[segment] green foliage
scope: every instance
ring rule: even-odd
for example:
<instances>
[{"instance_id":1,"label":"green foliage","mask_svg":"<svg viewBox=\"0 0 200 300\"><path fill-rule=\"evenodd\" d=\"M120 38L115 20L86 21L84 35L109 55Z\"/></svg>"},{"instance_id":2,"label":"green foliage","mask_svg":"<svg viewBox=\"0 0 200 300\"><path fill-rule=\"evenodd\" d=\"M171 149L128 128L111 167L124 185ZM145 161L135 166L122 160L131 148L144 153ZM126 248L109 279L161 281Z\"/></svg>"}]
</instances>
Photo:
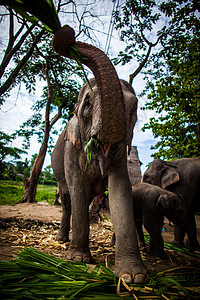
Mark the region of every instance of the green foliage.
<instances>
[{"instance_id":1,"label":"green foliage","mask_svg":"<svg viewBox=\"0 0 200 300\"><path fill-rule=\"evenodd\" d=\"M168 74L164 77L158 80L155 85L151 83L149 85L149 89L151 92L148 96L148 103L145 105L145 109L155 110L159 115L158 117L150 118L150 122L143 127L143 130L151 128L155 138L160 139L152 149L158 149L158 151L151 156L156 157L162 157L165 159L174 159L184 157L194 157L199 155L200 151L200 96L200 77L199 73L200 63L200 36L191 39L189 36L178 40L166 63L166 67L168 67Z\"/></svg>"},{"instance_id":2,"label":"green foliage","mask_svg":"<svg viewBox=\"0 0 200 300\"><path fill-rule=\"evenodd\" d=\"M56 194L57 188L54 184L54 186L52 185L43 185L39 184L37 187L36 198L35 198L37 202L46 201L47 201L51 204L52 204Z\"/></svg>"},{"instance_id":3,"label":"green foliage","mask_svg":"<svg viewBox=\"0 0 200 300\"><path fill-rule=\"evenodd\" d=\"M42 170L39 180L39 183L45 185L52 185L57 186L57 182L55 177L53 173L53 171L51 165L48 166Z\"/></svg>"},{"instance_id":4,"label":"green foliage","mask_svg":"<svg viewBox=\"0 0 200 300\"><path fill-rule=\"evenodd\" d=\"M14 171L13 164L11 163L6 162L6 159L11 159L15 161L16 159L20 159L21 154L27 153L25 151L20 149L16 147L12 147L12 142L14 141L15 137L15 135L14 134L10 135L3 133L5 132L0 131L0 179L10 179L14 180L16 178L16 174Z\"/></svg>"},{"instance_id":5,"label":"green foliage","mask_svg":"<svg viewBox=\"0 0 200 300\"><path fill-rule=\"evenodd\" d=\"M23 183L21 182L15 183L17 182L5 181L0 181L0 205L11 205L16 204L16 202L23 198L24 192Z\"/></svg>"},{"instance_id":6,"label":"green foliage","mask_svg":"<svg viewBox=\"0 0 200 300\"><path fill-rule=\"evenodd\" d=\"M144 80L151 81L153 75L155 79L161 77L165 72L165 60L170 53L173 52L174 45L180 38L186 34L193 36L198 35L200 27L198 0L189 0L181 1L181 6L179 0L166 1L146 0L126 0L122 5L117 8L113 15L114 19L115 28L120 31L120 39L126 43L126 47L124 51L120 51L119 55L113 60L115 64L121 63L124 65L134 59L140 64L144 61L147 56L147 49L151 49L147 61L140 72L146 75Z\"/></svg>"},{"instance_id":7,"label":"green foliage","mask_svg":"<svg viewBox=\"0 0 200 300\"><path fill-rule=\"evenodd\" d=\"M38 22L41 21L44 26L46 30L52 33L55 33L61 26L57 13L52 0L5 0L7 1L2 0L0 5L4 5L9 7L13 9L25 19L29 21L38 25Z\"/></svg>"},{"instance_id":8,"label":"green foliage","mask_svg":"<svg viewBox=\"0 0 200 300\"><path fill-rule=\"evenodd\" d=\"M105 292L107 297L111 294L115 293L115 288L113 284L115 283L115 274L103 264L96 266L93 270L84 263L67 262L44 253L38 251L33 248L27 248L20 252L15 262L0 262L1 270L0 284L1 288L1 293L4 299L44 299L75 299L86 296L92 297L96 295L98 291L103 298L100 299L109 299L104 297Z\"/></svg>"},{"instance_id":9,"label":"green foliage","mask_svg":"<svg viewBox=\"0 0 200 300\"><path fill-rule=\"evenodd\" d=\"M44 135L45 117L45 111L48 94L48 88L44 70L48 67L49 71L48 72L50 82L51 94L50 118L53 120L54 116L58 113L58 109L61 109L63 124L66 124L66 120L71 118L74 107L74 105L77 101L78 94L81 86L81 80L85 80L81 71L77 68L77 64L71 60L62 57L58 55L53 51L51 43L51 38L47 33L41 42L33 52L32 57L21 70L16 82L19 84L23 82L30 93L34 93L37 85L38 79L44 83L43 93L40 98L37 98L32 107L33 113L20 127L17 131L17 135L23 137L23 141L22 146L26 149L30 148L31 137L37 134L38 140L41 144ZM16 66L20 61L21 55L25 54L29 47L30 42L28 38L27 40L15 56L14 59ZM49 140L49 146L48 150L51 151L51 149L54 145L54 141L53 137L58 136L58 131L52 131ZM80 80L77 80L77 75Z\"/></svg>"},{"instance_id":10,"label":"green foliage","mask_svg":"<svg viewBox=\"0 0 200 300\"><path fill-rule=\"evenodd\" d=\"M13 147L11 146L14 139L15 139L15 135L14 134L10 135L3 133L5 132L0 131L0 165L4 161L7 156L13 157L15 159L19 159L21 154L27 153L26 152L16 147Z\"/></svg>"},{"instance_id":11,"label":"green foliage","mask_svg":"<svg viewBox=\"0 0 200 300\"><path fill-rule=\"evenodd\" d=\"M125 64L135 58L139 64L138 69L132 75L136 76L140 72L145 74L146 86L140 96L148 94L148 101L144 109L153 110L157 112L158 116L150 118L150 120L143 128L142 130L151 129L155 138L158 138L158 142L151 148L158 151L151 156L155 157L161 157L165 159L173 159L184 157L198 156L200 152L200 82L199 78L200 56L200 27L199 8L198 1L194 0L178 1L180 0L164 1L144 0L140 1L136 0L126 0L124 4L114 13L115 25L121 32L121 39L127 43L125 51L120 53L114 62Z\"/></svg>"},{"instance_id":12,"label":"green foliage","mask_svg":"<svg viewBox=\"0 0 200 300\"><path fill-rule=\"evenodd\" d=\"M149 274L145 284L136 284L126 285L120 277L117 285L117 279L112 270L103 263L97 265L93 268L84 263L65 261L39 251L33 248L26 248L18 254L15 261L6 261L0 262L0 286L3 299L97 299L120 299L121 296L124 299L151 299L155 298L160 299L182 299L180 298L194 299L198 298L200 293L199 282L200 270L196 267L179 267L158 272L153 272ZM119 287L122 281L123 288Z\"/></svg>"},{"instance_id":13,"label":"green foliage","mask_svg":"<svg viewBox=\"0 0 200 300\"><path fill-rule=\"evenodd\" d=\"M9 181L2 181L1 179L0 184L0 205L11 205L16 204L19 200L23 198L24 193L24 189L22 181L15 181L17 182ZM57 187L52 185L47 185L39 184L37 188L36 197L36 201L39 202L44 201L48 201L51 205L55 198Z\"/></svg>"}]
</instances>

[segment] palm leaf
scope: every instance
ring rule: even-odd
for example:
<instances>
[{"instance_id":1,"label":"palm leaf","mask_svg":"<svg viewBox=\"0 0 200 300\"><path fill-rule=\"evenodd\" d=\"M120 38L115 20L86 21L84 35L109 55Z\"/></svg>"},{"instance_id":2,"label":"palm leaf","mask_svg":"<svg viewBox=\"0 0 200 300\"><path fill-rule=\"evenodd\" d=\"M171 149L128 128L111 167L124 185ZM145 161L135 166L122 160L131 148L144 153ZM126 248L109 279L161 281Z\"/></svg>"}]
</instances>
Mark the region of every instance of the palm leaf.
<instances>
[{"instance_id":1,"label":"palm leaf","mask_svg":"<svg viewBox=\"0 0 200 300\"><path fill-rule=\"evenodd\" d=\"M2 299L47 299L51 300L62 299L120 299L116 294L116 277L113 272L102 263L96 266L93 270L85 264L61 260L52 256L39 251L33 248L24 248L18 255L15 261L0 262L0 287ZM179 267L168 270L150 273L145 284L122 285L122 292L118 286L118 295L127 299L160 299L180 299L180 296L194 299L198 298L200 294L199 283L200 269L192 267Z\"/></svg>"},{"instance_id":2,"label":"palm leaf","mask_svg":"<svg viewBox=\"0 0 200 300\"><path fill-rule=\"evenodd\" d=\"M52 0L2 0L0 3L1 4L10 8L14 10L24 18L31 22L36 24L39 21L41 21L47 31L54 33L61 27L60 21L58 17L57 12L54 5Z\"/></svg>"}]
</instances>

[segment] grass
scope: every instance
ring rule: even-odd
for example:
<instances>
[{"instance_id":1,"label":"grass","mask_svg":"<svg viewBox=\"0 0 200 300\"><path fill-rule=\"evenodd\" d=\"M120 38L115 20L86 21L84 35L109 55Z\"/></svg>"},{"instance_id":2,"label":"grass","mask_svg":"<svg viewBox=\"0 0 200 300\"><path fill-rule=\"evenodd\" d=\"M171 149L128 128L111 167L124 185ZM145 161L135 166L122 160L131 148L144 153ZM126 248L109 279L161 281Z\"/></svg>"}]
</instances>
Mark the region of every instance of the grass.
<instances>
[{"instance_id":1,"label":"grass","mask_svg":"<svg viewBox=\"0 0 200 300\"><path fill-rule=\"evenodd\" d=\"M111 269L104 264L100 264L92 267L87 265L88 264L66 261L41 252L31 247L32 248L26 248L20 252L14 261L8 261L0 262L0 288L3 299L73 299L121 299L119 298L129 299L199 299L200 295L199 279L200 273L200 269L187 266L185 267L179 267L162 271L150 273L144 284L135 284L127 285L122 278L117 278Z\"/></svg>"},{"instance_id":2,"label":"grass","mask_svg":"<svg viewBox=\"0 0 200 300\"><path fill-rule=\"evenodd\" d=\"M12 205L14 204L22 198L23 198L24 192L23 182L4 181L0 181L0 205ZM36 202L47 201L47 199L49 203L52 204L55 197L56 192L57 188L56 186L43 185L39 184L37 189L36 196Z\"/></svg>"},{"instance_id":3,"label":"grass","mask_svg":"<svg viewBox=\"0 0 200 300\"><path fill-rule=\"evenodd\" d=\"M57 187L56 186L44 185L39 184L37 189L36 196L36 200L37 202L46 201L48 200L49 203L52 204L55 198L56 193L57 189Z\"/></svg>"}]
</instances>

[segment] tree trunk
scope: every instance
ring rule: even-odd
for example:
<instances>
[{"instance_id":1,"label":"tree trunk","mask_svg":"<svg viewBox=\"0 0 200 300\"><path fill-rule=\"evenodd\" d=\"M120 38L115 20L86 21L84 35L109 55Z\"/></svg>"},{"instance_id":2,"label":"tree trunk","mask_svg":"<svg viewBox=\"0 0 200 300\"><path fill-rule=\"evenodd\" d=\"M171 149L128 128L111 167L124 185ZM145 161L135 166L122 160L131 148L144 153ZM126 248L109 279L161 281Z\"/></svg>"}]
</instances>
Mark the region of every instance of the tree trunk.
<instances>
[{"instance_id":1,"label":"tree trunk","mask_svg":"<svg viewBox=\"0 0 200 300\"><path fill-rule=\"evenodd\" d=\"M49 120L50 112L50 108L52 97L52 93L51 84L49 76L49 62L47 58L46 60L46 68L44 71L47 80L48 88L48 93L46 107L45 124L45 128L42 145L32 168L30 176L28 179L26 178L23 179L24 187L24 197L17 203L22 203L26 202L31 203L36 202L35 198L36 194L37 186L39 181L39 177L41 173L42 168L46 154L47 150L50 131L53 126L62 115L62 106L59 107L57 115L51 120L51 123Z\"/></svg>"},{"instance_id":2,"label":"tree trunk","mask_svg":"<svg viewBox=\"0 0 200 300\"><path fill-rule=\"evenodd\" d=\"M36 185L36 180L35 180L32 178L28 178L28 180L25 176L23 179L24 189L24 197L17 203L29 202L27 203L32 203L36 202L35 198L36 194L37 184Z\"/></svg>"},{"instance_id":3,"label":"tree trunk","mask_svg":"<svg viewBox=\"0 0 200 300\"><path fill-rule=\"evenodd\" d=\"M24 194L23 198L17 203L25 203L23 202L33 203L37 201L35 199L37 187L39 181L39 177L41 173L42 168L46 154L48 142L50 128L45 134L44 136L43 143L41 147L38 155L36 159L32 168L30 176L28 179L25 177L23 178L24 188Z\"/></svg>"}]
</instances>

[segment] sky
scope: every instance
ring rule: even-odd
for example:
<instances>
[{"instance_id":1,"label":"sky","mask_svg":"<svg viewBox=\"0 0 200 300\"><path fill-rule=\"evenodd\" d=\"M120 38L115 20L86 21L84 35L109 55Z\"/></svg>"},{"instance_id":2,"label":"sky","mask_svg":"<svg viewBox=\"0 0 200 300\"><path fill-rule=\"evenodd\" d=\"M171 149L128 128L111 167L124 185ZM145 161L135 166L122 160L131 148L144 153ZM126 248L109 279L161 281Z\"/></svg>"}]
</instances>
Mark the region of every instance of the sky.
<instances>
[{"instance_id":1,"label":"sky","mask_svg":"<svg viewBox=\"0 0 200 300\"><path fill-rule=\"evenodd\" d=\"M79 0L79 4L77 13L80 17L85 8L85 21L87 25L94 29L92 39L93 37L93 44L102 50L107 52L109 58L115 57L120 50L123 51L125 47L125 44L119 40L119 32L113 29L111 39L107 39L107 34L109 30L112 9L114 4L112 1L108 0L95 1ZM23 85L14 89L11 95L1 107L0 110L0 129L6 133L10 134L17 130L22 123L32 114L31 107L33 103L41 94L42 87L40 82L37 87L36 94L29 94ZM154 151L150 149L156 142L151 131L149 130L142 133L141 129L145 123L149 121L149 118L153 116L154 112L145 111L140 109L147 101L146 97L138 97L138 119L134 129L134 136L132 141L132 145L137 147L139 158L142 164L141 169L143 175L147 165L154 159L150 156ZM133 73L138 65L136 61L132 61L124 66L117 65L116 68L119 78L129 81L129 74ZM3 52L8 40L8 23L4 22L0 24L0 40L1 44L0 57L0 61L2 58ZM62 25L67 24L74 28L76 32L77 26L76 18L72 18L72 14L63 14L65 13L59 15ZM145 82L140 74L134 79L133 86L137 96L140 93L145 84ZM35 136L31 141L31 145L27 155L21 157L23 158L28 157L29 160L34 153L38 153L40 147ZM51 164L50 156L47 154L44 164L45 167ZM91 43L91 41L88 41L87 37L82 34L78 38L77 40L84 41ZM21 148L22 139L17 139L13 145L17 147ZM90 12L100 15L99 20L90 17ZM89 74L89 78L93 78L93 74ZM90 2L89 6L85 6L87 2ZM1 13L4 8L0 6ZM150 38L154 38L152 34ZM56 126L60 126L59 122ZM94 7L93 10L90 8Z\"/></svg>"}]
</instances>

